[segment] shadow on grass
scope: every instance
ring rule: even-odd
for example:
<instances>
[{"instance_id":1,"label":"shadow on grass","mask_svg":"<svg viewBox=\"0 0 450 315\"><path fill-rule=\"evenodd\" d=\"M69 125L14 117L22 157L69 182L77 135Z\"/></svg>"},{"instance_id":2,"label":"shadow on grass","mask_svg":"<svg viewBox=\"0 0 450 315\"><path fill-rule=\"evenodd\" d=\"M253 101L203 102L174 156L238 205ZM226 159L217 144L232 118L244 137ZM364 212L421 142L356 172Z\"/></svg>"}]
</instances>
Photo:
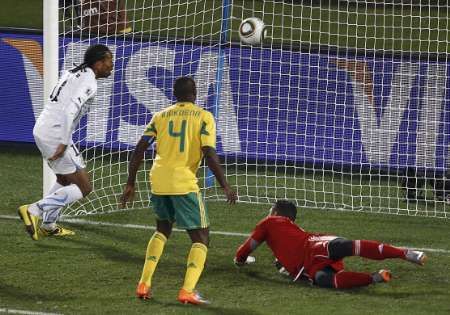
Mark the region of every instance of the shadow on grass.
<instances>
[{"instance_id":1,"label":"shadow on grass","mask_svg":"<svg viewBox=\"0 0 450 315\"><path fill-rule=\"evenodd\" d=\"M387 287L382 291L378 291L369 289L369 287L361 287L361 288L342 290L338 291L341 293L347 294L364 296L373 297L380 297L392 300L396 300L398 301L402 299L407 299L415 296L419 299L422 299L424 295L424 291L419 291L407 289L401 292L398 288L396 289ZM437 290L431 291L427 289L426 294L437 296L442 295L442 292ZM384 285L389 286L389 284L377 284L381 286ZM447 295L445 294L442 296L447 297ZM332 288L327 290L333 290Z\"/></svg>"},{"instance_id":2,"label":"shadow on grass","mask_svg":"<svg viewBox=\"0 0 450 315\"><path fill-rule=\"evenodd\" d=\"M58 295L53 291L48 294L44 294L41 290L37 289L33 291L31 287L25 283L23 283L23 287L19 287L8 285L4 283L0 283L0 291L2 296L4 297L8 296L17 299L18 301L22 301L26 300L31 301L43 301L41 302L50 301L54 302L57 301L69 301L70 297L66 295Z\"/></svg>"},{"instance_id":3,"label":"shadow on grass","mask_svg":"<svg viewBox=\"0 0 450 315\"><path fill-rule=\"evenodd\" d=\"M410 290L400 291L396 289L389 290L389 287L387 287L382 291L375 291L371 289L373 285L367 287L363 287L351 289L339 290L332 288L322 288L312 285L308 280L300 280L294 283L288 279L281 277L278 279L269 277L259 272L253 271L245 271L243 274L251 279L267 283L283 286L287 289L292 289L296 287L303 289L316 290L324 290L324 292L337 292L341 294L355 295L373 297L381 297L395 300L396 299L404 299L409 298L412 296L422 297L424 293L420 291L412 291ZM435 290L435 296L442 294L440 290ZM379 284L376 286L389 286L388 284ZM426 294L432 294L428 290Z\"/></svg>"},{"instance_id":4,"label":"shadow on grass","mask_svg":"<svg viewBox=\"0 0 450 315\"><path fill-rule=\"evenodd\" d=\"M68 226L73 226L76 230L80 231L80 235L84 231L91 232L103 237L109 238L109 239L128 243L132 243L136 244L141 242L146 244L155 231L152 230L141 230L142 234L146 236L143 237L133 233L126 233L127 229L120 229L121 232L117 232L118 229L112 227L95 225L91 225L79 223L64 223Z\"/></svg>"},{"instance_id":5,"label":"shadow on grass","mask_svg":"<svg viewBox=\"0 0 450 315\"><path fill-rule=\"evenodd\" d=\"M148 302L151 303L156 304L162 307L166 308L170 308L184 314L194 313L198 314L201 310L202 313L218 314L231 315L258 315L263 314L252 310L240 308L242 307L226 307L218 306L214 305L214 301L209 305L202 306L188 305L184 305L178 302L163 302L153 298Z\"/></svg>"},{"instance_id":6,"label":"shadow on grass","mask_svg":"<svg viewBox=\"0 0 450 315\"><path fill-rule=\"evenodd\" d=\"M115 244L113 240L108 240L114 244L108 245L104 244L105 240L103 237L101 240L96 241L96 237L92 239L88 238L82 238L76 236L72 237L66 237L63 239L55 240L58 242L42 242L35 244L42 249L52 250L59 249L59 251L63 250L86 252L92 252L103 257L104 258L111 261L136 265L137 264L142 264L143 258L142 256L137 256L128 251L121 248L124 244ZM92 233L101 234L104 238L106 233L102 233L105 231L99 231L95 229L96 227L83 226L83 231ZM78 245L75 248L67 244ZM131 239L128 243L132 243Z\"/></svg>"},{"instance_id":7,"label":"shadow on grass","mask_svg":"<svg viewBox=\"0 0 450 315\"><path fill-rule=\"evenodd\" d=\"M298 281L295 283L286 277L281 276L277 278L273 278L269 277L268 276L257 271L251 270L247 270L242 272L242 274L252 279L253 280L255 280L266 283L274 284L286 287L289 286L296 286L307 287L311 287L310 283L306 281ZM274 268L274 273L278 272Z\"/></svg>"}]
</instances>

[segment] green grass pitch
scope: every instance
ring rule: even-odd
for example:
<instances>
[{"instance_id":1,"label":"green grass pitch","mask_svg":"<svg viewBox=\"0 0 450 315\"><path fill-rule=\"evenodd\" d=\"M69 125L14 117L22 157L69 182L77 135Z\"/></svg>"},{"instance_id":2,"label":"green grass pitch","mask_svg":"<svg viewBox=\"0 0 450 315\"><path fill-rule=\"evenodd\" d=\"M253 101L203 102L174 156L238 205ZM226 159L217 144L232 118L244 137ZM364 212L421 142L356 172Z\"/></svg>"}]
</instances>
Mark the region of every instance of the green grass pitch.
<instances>
[{"instance_id":1,"label":"green grass pitch","mask_svg":"<svg viewBox=\"0 0 450 315\"><path fill-rule=\"evenodd\" d=\"M448 220L441 219L320 210L301 207L298 223L307 230L330 233L350 238L375 239L397 245L428 249L429 260L425 268L394 260L377 262L355 258L346 259L347 269L373 272L382 268L390 268L394 274L393 282L356 290L338 291L316 288L304 283L292 283L278 275L273 267L271 253L263 246L256 251L257 264L239 271L231 264L236 247L246 238L241 235L224 235L217 232L249 233L255 223L267 213L268 205L241 203L232 207L220 202L208 202L212 233L207 265L197 288L214 303L210 306L202 308L179 305L175 298L183 280L186 258L191 243L184 232L175 232L168 243L154 278L154 299L145 303L134 297L135 285L140 276L146 244L153 231L124 225L154 226L154 218L150 208L108 214L82 217L88 223L65 223L77 232L76 236L65 239L43 239L35 243L26 235L16 212L16 206L39 199L41 192L41 158L35 149L4 146L0 148L0 240L0 313L9 309L68 314L293 314L449 314L450 253ZM235 2L231 27L235 30L242 17L256 15L272 26L271 35L275 43L298 42L370 49L440 53L449 52L449 8L427 10L411 7L370 8L367 15L354 8L326 6L318 7L296 7L260 1L253 7L243 0ZM134 30L153 35L159 29L168 29L169 35L211 32L217 35L220 25L220 1L196 1L216 17L213 21L204 21L201 13L188 20L176 18L177 12L193 12L195 7L185 4L176 8L150 9L150 4L156 1L128 0L128 7ZM42 28L42 0L1 0L0 27ZM352 191L341 194L346 189L359 189L344 178L331 186L323 186L328 180L302 175L290 183L303 194L309 184L319 185L315 198L324 204L348 203L342 196L352 196ZM365 200L351 199L352 203L362 207L368 203L382 207L385 202L396 202L401 195L395 183L391 185L382 179L377 185L365 182L372 198ZM255 173L247 186L237 187L242 192L260 189L263 184ZM290 191L269 191L272 198L281 195L292 196ZM408 210L403 202L389 206ZM241 184L237 176L229 178L236 186ZM285 18L281 21L279 12L284 12ZM142 2L149 8L142 11ZM238 39L233 30L232 39ZM421 210L427 211L426 203ZM385 198L387 192L392 198Z\"/></svg>"},{"instance_id":2,"label":"green grass pitch","mask_svg":"<svg viewBox=\"0 0 450 315\"><path fill-rule=\"evenodd\" d=\"M208 202L213 231L206 269L197 288L214 303L209 307L199 308L180 305L176 300L177 292L182 283L190 242L185 232L174 232L167 245L154 278L154 299L146 302L134 298L134 290L141 271L147 242L152 233L151 229L125 228L123 224L154 226L154 218L150 209L135 210L103 215L81 217L89 221L115 225L109 226L78 223L65 223L77 232L76 236L65 239L44 239L34 242L25 233L21 222L17 218L16 209L18 205L38 199L40 195L42 162L36 150L2 147L1 162L0 235L2 242L0 249L0 308L69 314L140 314L144 313L165 314L297 314L330 314L449 314L448 285L450 278L450 257L448 220L440 219L317 210L302 208L297 222L307 230L325 232L351 238L375 239L393 244L428 249L429 261L424 268L402 261L390 260L379 262L352 257L346 260L347 269L373 272L382 268L390 268L394 276L392 282L355 290L337 291L312 287L306 283L292 283L278 275L272 264L272 256L264 245L256 251L257 264L238 271L231 262L238 245L246 238L241 235L229 236L213 233L219 231L248 234L257 221L266 215L269 206L243 203L232 206L219 202Z\"/></svg>"}]
</instances>

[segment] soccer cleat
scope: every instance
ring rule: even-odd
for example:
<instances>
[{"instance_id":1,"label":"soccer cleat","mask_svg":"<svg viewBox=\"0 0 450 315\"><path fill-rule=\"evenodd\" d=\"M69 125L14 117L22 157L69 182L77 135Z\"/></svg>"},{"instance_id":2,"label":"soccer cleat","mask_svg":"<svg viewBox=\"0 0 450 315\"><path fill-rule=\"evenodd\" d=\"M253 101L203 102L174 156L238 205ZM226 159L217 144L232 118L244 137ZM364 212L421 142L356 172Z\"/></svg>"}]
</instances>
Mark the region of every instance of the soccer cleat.
<instances>
[{"instance_id":1,"label":"soccer cleat","mask_svg":"<svg viewBox=\"0 0 450 315\"><path fill-rule=\"evenodd\" d=\"M51 230L47 230L41 227L40 229L40 233L44 236L55 236L59 237L64 236L68 236L75 235L75 231L74 233L73 231L62 227L57 225L55 229Z\"/></svg>"},{"instance_id":2,"label":"soccer cleat","mask_svg":"<svg viewBox=\"0 0 450 315\"><path fill-rule=\"evenodd\" d=\"M178 297L178 301L184 304L203 305L207 305L211 302L202 297L197 291L189 292L183 289L180 289Z\"/></svg>"},{"instance_id":3,"label":"soccer cleat","mask_svg":"<svg viewBox=\"0 0 450 315\"><path fill-rule=\"evenodd\" d=\"M373 282L376 283L382 283L382 282L386 283L390 281L392 277L391 271L382 269L382 270L372 274Z\"/></svg>"},{"instance_id":4,"label":"soccer cleat","mask_svg":"<svg viewBox=\"0 0 450 315\"><path fill-rule=\"evenodd\" d=\"M407 250L406 254L405 255L406 260L407 260L413 263L423 266L425 263L427 259L427 257L424 252L420 251L411 250Z\"/></svg>"},{"instance_id":5,"label":"soccer cleat","mask_svg":"<svg viewBox=\"0 0 450 315\"><path fill-rule=\"evenodd\" d=\"M136 289L136 295L138 298L146 300L146 299L150 299L152 295L151 292L150 288L143 283L139 283Z\"/></svg>"},{"instance_id":6,"label":"soccer cleat","mask_svg":"<svg viewBox=\"0 0 450 315\"><path fill-rule=\"evenodd\" d=\"M18 212L19 215L23 222L24 222L27 233L30 235L33 240L38 240L39 236L38 235L38 227L39 217L31 214L28 210L29 206L28 205L24 205L19 207Z\"/></svg>"}]
</instances>

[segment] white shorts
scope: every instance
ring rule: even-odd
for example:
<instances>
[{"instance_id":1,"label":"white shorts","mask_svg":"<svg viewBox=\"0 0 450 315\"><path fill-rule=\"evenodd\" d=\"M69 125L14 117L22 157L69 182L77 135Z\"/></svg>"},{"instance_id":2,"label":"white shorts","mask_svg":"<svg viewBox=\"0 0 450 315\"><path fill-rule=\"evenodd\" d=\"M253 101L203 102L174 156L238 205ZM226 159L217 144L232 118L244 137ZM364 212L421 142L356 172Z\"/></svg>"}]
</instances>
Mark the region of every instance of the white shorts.
<instances>
[{"instance_id":1,"label":"white shorts","mask_svg":"<svg viewBox=\"0 0 450 315\"><path fill-rule=\"evenodd\" d=\"M54 161L48 161L48 157L49 158L54 155L55 152L59 143L52 141L46 141L36 136L34 136L36 144L40 151L43 157L47 162L49 166L55 174L59 174L63 175L75 173L78 169L84 169L86 166L84 161L80 153L74 144L69 145L66 150L62 157Z\"/></svg>"}]
</instances>

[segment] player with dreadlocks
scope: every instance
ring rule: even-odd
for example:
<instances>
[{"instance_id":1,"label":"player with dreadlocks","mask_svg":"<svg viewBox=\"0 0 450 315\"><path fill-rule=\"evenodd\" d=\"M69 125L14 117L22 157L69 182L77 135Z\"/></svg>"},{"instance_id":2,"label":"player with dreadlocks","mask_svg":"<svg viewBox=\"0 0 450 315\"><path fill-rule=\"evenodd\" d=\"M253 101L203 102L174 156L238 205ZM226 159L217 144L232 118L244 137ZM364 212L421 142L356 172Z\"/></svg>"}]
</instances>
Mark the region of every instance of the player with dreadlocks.
<instances>
[{"instance_id":1,"label":"player with dreadlocks","mask_svg":"<svg viewBox=\"0 0 450 315\"><path fill-rule=\"evenodd\" d=\"M39 235L48 236L58 236L73 235L73 232L56 224L61 210L65 206L87 196L92 190L92 186L82 158L78 150L72 142L72 133L79 123L82 116L88 112L97 91L97 79L109 77L113 67L112 53L106 45L97 44L91 46L85 51L83 63L76 67L64 73L59 80L48 99L42 112L37 120L33 130L35 142L45 160L56 176L57 180L44 198L31 204L19 207L19 215L25 224L26 230L33 240L38 240ZM39 222L42 218L42 224L39 228Z\"/></svg>"}]
</instances>

